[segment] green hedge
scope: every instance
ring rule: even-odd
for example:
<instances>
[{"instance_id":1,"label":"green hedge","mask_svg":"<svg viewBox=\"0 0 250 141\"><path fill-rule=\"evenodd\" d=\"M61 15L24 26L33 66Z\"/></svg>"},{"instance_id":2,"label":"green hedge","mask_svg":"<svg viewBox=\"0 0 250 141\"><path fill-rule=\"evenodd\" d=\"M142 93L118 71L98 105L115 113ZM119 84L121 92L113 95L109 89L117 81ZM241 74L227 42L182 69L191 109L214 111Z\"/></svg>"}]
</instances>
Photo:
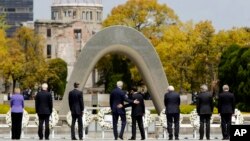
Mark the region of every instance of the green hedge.
<instances>
[{"instance_id":1,"label":"green hedge","mask_svg":"<svg viewBox=\"0 0 250 141\"><path fill-rule=\"evenodd\" d=\"M196 105L180 105L180 108L181 114L189 114L192 112L190 111L194 111L192 110L196 108ZM215 106L214 109L213 114L218 114L218 110ZM152 115L153 114L156 114L157 113L155 109L151 110Z\"/></svg>"},{"instance_id":2,"label":"green hedge","mask_svg":"<svg viewBox=\"0 0 250 141\"><path fill-rule=\"evenodd\" d=\"M7 105L0 104L0 114L5 114L9 111L10 107L11 106ZM35 109L30 107L25 107L25 110L30 114L35 114Z\"/></svg>"}]
</instances>

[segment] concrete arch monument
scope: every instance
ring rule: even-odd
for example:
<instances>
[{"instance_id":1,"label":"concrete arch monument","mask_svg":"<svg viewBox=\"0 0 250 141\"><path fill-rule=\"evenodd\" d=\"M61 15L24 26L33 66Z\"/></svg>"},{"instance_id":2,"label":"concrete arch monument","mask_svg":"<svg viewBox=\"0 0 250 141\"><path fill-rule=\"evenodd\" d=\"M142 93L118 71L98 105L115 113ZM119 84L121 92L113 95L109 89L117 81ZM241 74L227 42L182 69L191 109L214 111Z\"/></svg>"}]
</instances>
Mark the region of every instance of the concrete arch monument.
<instances>
[{"instance_id":1,"label":"concrete arch monument","mask_svg":"<svg viewBox=\"0 0 250 141\"><path fill-rule=\"evenodd\" d=\"M68 95L69 91L73 89L73 83L76 81L80 82L80 89L83 89L89 75L98 61L103 57L108 54L114 53L115 54L120 54L124 55L130 59L137 67L141 73L143 80L144 80L151 95L151 97L158 113L159 114L164 107L164 93L166 93L168 85L168 82L161 63L157 53L152 45L146 37L142 34L136 30L132 28L121 26L113 26L104 29L93 36L86 44L79 56L76 63L75 63L73 71L67 84L63 99L62 105L59 114L65 114L69 111L68 102Z\"/></svg>"}]
</instances>

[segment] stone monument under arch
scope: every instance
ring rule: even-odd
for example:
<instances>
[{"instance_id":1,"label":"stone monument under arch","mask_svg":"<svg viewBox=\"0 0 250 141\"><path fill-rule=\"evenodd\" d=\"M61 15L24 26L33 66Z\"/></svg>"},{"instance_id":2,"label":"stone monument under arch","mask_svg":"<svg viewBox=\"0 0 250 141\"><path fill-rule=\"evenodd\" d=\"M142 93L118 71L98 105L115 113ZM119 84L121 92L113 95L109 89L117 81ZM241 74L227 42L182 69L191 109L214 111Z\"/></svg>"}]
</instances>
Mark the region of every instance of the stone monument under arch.
<instances>
[{"instance_id":1,"label":"stone monument under arch","mask_svg":"<svg viewBox=\"0 0 250 141\"><path fill-rule=\"evenodd\" d=\"M75 81L80 82L79 88L83 89L89 75L99 60L103 57L108 54L120 54L124 55L130 59L136 66L139 70L143 79L144 80L149 91L155 107L158 113L159 114L164 107L164 94L167 92L168 82L158 55L149 40L142 34L136 30L132 28L123 26L113 26L104 29L96 34L87 42L79 56L74 66L74 68L66 87L64 95L63 100L59 114L65 114L69 111L68 102L68 95L69 91L73 89L73 84Z\"/></svg>"}]
</instances>

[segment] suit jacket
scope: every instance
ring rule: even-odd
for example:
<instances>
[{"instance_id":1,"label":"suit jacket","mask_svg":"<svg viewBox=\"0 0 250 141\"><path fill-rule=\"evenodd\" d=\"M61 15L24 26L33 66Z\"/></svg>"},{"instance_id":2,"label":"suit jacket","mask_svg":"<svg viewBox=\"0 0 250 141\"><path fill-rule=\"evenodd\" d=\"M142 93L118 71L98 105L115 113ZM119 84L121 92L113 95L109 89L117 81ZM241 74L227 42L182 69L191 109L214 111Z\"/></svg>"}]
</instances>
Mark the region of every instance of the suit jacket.
<instances>
[{"instance_id":1,"label":"suit jacket","mask_svg":"<svg viewBox=\"0 0 250 141\"><path fill-rule=\"evenodd\" d=\"M180 95L178 93L174 92L169 92L165 94L164 99L164 103L166 108L164 109L166 110L165 113L168 114L180 113L180 107L179 109L180 103Z\"/></svg>"},{"instance_id":2,"label":"suit jacket","mask_svg":"<svg viewBox=\"0 0 250 141\"><path fill-rule=\"evenodd\" d=\"M203 92L199 94L198 93L197 100L197 111L198 115L203 114L212 114L213 110L213 98L211 93L207 92Z\"/></svg>"},{"instance_id":3,"label":"suit jacket","mask_svg":"<svg viewBox=\"0 0 250 141\"><path fill-rule=\"evenodd\" d=\"M112 113L117 114L125 114L124 101L126 101L130 103L133 103L133 100L128 99L125 93L125 91L124 93L121 89L117 87L118 88L116 88L111 92L110 97L110 107L112 111ZM121 108L116 107L120 104L121 104L124 106Z\"/></svg>"},{"instance_id":4,"label":"suit jacket","mask_svg":"<svg viewBox=\"0 0 250 141\"><path fill-rule=\"evenodd\" d=\"M50 114L52 113L53 103L52 99L52 95L47 91L41 90L43 91L38 92L35 99L35 103L36 113L39 114Z\"/></svg>"},{"instance_id":5,"label":"suit jacket","mask_svg":"<svg viewBox=\"0 0 250 141\"><path fill-rule=\"evenodd\" d=\"M132 109L131 116L143 116L145 113L145 107L143 95L139 93L136 93L132 95L132 99L134 100L136 99L141 103L137 104L132 103Z\"/></svg>"},{"instance_id":6,"label":"suit jacket","mask_svg":"<svg viewBox=\"0 0 250 141\"><path fill-rule=\"evenodd\" d=\"M235 105L235 101L234 94L233 94L229 92L223 92L219 94L218 103L218 112L222 114L232 114L234 113Z\"/></svg>"},{"instance_id":7,"label":"suit jacket","mask_svg":"<svg viewBox=\"0 0 250 141\"><path fill-rule=\"evenodd\" d=\"M83 95L82 91L80 91L76 89L75 89L71 91L70 90L68 98L69 106L71 113L71 114L75 114L79 115L83 113L84 109L83 96Z\"/></svg>"}]
</instances>

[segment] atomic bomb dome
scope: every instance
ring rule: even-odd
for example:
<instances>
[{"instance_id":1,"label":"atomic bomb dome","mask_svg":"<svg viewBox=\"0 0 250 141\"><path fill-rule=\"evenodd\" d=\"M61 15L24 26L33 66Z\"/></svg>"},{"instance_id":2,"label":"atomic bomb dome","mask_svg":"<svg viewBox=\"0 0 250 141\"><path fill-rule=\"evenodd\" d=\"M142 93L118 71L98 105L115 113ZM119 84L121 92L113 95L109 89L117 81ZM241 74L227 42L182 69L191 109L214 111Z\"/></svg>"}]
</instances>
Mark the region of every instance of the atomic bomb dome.
<instances>
[{"instance_id":1,"label":"atomic bomb dome","mask_svg":"<svg viewBox=\"0 0 250 141\"><path fill-rule=\"evenodd\" d=\"M90 21L92 22L97 21L101 21L102 19L102 11L103 7L102 4L102 0L53 0L52 6L51 8L52 16L52 20L77 20Z\"/></svg>"}]
</instances>

